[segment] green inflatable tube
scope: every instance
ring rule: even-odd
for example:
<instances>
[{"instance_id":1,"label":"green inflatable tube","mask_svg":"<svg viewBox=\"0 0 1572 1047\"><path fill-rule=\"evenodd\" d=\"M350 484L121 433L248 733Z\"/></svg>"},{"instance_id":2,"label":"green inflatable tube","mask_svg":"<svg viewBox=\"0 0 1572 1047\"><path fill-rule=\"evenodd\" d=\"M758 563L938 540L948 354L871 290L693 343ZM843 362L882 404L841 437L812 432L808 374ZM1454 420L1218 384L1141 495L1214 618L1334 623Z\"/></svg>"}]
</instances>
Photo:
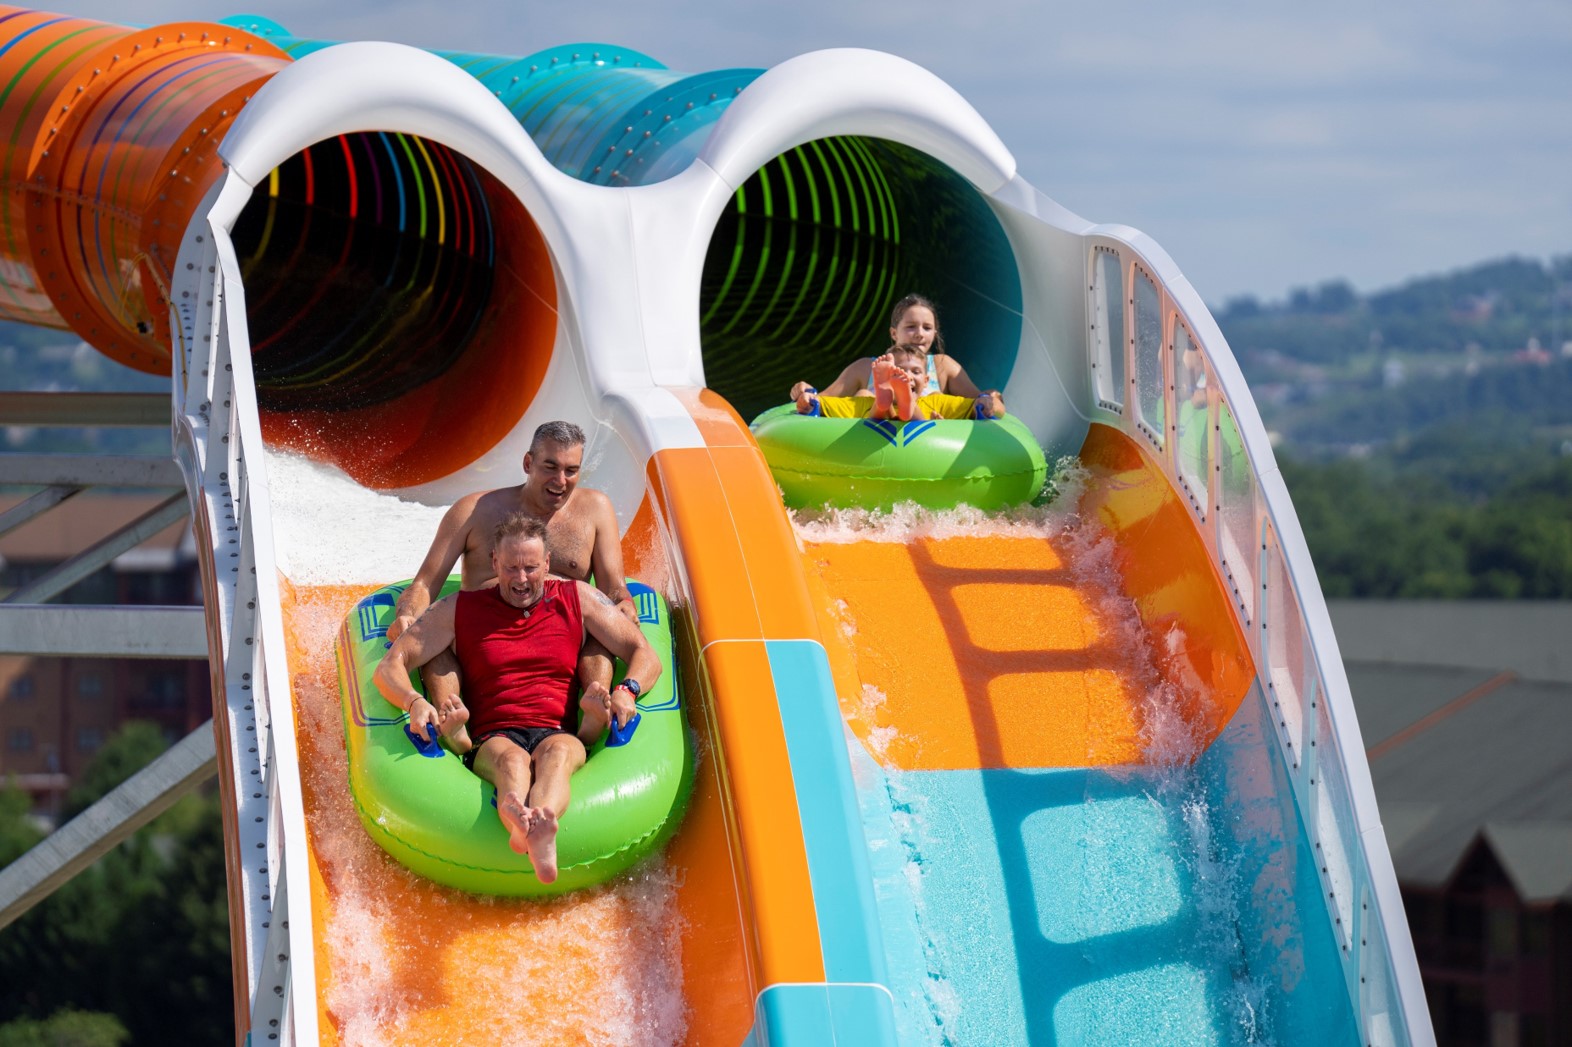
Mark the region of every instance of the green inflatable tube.
<instances>
[{"instance_id":1,"label":"green inflatable tube","mask_svg":"<svg viewBox=\"0 0 1572 1047\"><path fill-rule=\"evenodd\" d=\"M1026 426L1012 415L988 421L950 420L916 420L905 422L813 417L798 414L791 403L762 412L750 426L788 506L798 508L822 506L884 508L909 500L927 508L950 508L964 503L987 511L1029 502L1041 494L1048 471L1044 451Z\"/></svg>"},{"instance_id":2,"label":"green inflatable tube","mask_svg":"<svg viewBox=\"0 0 1572 1047\"><path fill-rule=\"evenodd\" d=\"M408 716L382 698L371 675L388 647L386 631L395 603L409 582L387 586L363 598L347 616L337 638L337 654L351 793L359 819L373 840L406 868L437 883L480 894L535 897L556 895L604 882L659 849L676 829L691 793L694 773L693 746L678 696L669 608L652 588L629 580L644 635L662 661L663 671L653 687L636 701L641 721L626 745L607 749L603 740L591 748L586 765L573 775L571 804L561 819L558 840L559 878L549 885L540 883L527 856L514 853L496 813L493 788L465 768L459 758L442 748L435 757L422 756L405 732ZM457 575L442 590L443 596L459 588Z\"/></svg>"}]
</instances>

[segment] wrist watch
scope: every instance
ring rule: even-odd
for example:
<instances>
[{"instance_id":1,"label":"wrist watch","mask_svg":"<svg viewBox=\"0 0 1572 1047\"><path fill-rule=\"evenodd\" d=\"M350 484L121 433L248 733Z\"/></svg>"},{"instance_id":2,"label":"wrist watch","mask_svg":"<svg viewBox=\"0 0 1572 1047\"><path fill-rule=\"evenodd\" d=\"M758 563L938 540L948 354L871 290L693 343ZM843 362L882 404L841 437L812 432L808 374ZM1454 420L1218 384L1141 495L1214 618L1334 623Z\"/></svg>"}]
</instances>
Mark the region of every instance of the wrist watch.
<instances>
[{"instance_id":1,"label":"wrist watch","mask_svg":"<svg viewBox=\"0 0 1572 1047\"><path fill-rule=\"evenodd\" d=\"M613 687L613 691L620 689L628 690L636 700L640 697L642 690L640 685L636 679L627 677Z\"/></svg>"}]
</instances>

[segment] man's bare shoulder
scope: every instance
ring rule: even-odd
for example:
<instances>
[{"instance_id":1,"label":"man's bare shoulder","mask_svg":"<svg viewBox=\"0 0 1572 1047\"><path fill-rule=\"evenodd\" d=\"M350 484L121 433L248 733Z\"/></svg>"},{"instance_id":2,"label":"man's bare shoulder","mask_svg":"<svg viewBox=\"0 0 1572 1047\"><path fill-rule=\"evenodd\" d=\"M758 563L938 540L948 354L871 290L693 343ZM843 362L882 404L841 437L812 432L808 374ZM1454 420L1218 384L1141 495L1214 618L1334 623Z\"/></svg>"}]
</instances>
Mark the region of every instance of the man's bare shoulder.
<instances>
[{"instance_id":1,"label":"man's bare shoulder","mask_svg":"<svg viewBox=\"0 0 1572 1047\"><path fill-rule=\"evenodd\" d=\"M474 493L466 496L454 505L455 511L461 505L468 503L467 512L472 521L479 523L494 523L509 512L519 508L518 493L519 488L515 486Z\"/></svg>"},{"instance_id":2,"label":"man's bare shoulder","mask_svg":"<svg viewBox=\"0 0 1572 1047\"><path fill-rule=\"evenodd\" d=\"M484 491L478 491L462 496L451 504L445 515L445 520L461 523L465 522L475 511L477 504L490 492Z\"/></svg>"},{"instance_id":3,"label":"man's bare shoulder","mask_svg":"<svg viewBox=\"0 0 1572 1047\"><path fill-rule=\"evenodd\" d=\"M577 589L581 605L591 603L609 608L615 606L614 601L597 587L586 581L563 578L563 582L571 582Z\"/></svg>"},{"instance_id":4,"label":"man's bare shoulder","mask_svg":"<svg viewBox=\"0 0 1572 1047\"><path fill-rule=\"evenodd\" d=\"M599 522L609 519L615 523L615 513L610 498L601 491L591 488L580 487L576 491L569 507L574 517Z\"/></svg>"}]
</instances>

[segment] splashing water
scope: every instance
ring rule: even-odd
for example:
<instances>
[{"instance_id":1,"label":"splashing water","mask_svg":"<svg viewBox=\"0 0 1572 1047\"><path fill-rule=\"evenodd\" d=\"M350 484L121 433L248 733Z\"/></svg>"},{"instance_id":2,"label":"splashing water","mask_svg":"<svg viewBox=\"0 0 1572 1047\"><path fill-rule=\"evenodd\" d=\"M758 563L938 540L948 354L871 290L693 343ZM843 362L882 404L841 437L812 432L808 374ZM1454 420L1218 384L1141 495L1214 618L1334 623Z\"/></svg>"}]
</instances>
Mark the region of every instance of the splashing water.
<instances>
[{"instance_id":1,"label":"splashing water","mask_svg":"<svg viewBox=\"0 0 1572 1047\"><path fill-rule=\"evenodd\" d=\"M269 452L266 459L273 528L280 569L298 585L364 584L374 587L411 577L423 558L447 507L423 505L362 487L337 468L293 454Z\"/></svg>"},{"instance_id":2,"label":"splashing water","mask_svg":"<svg viewBox=\"0 0 1572 1047\"><path fill-rule=\"evenodd\" d=\"M912 543L917 541L980 536L1017 537L1050 537L1076 524L1078 516L1072 507L1077 503L1089 475L1077 458L1068 457L1058 460L1048 485L1058 494L1051 502L989 512L964 505L948 509L930 509L908 502L887 509L835 508L789 510L799 541L811 544L846 544L860 542Z\"/></svg>"}]
</instances>

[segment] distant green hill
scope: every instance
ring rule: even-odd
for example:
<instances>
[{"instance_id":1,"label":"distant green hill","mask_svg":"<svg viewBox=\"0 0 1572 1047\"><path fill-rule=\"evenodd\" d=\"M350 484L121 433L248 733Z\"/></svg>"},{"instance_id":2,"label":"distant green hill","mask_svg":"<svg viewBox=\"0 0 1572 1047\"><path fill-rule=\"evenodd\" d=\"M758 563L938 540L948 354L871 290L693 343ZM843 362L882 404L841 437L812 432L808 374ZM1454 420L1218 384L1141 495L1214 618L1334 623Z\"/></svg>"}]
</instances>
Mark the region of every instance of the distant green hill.
<instances>
[{"instance_id":1,"label":"distant green hill","mask_svg":"<svg viewBox=\"0 0 1572 1047\"><path fill-rule=\"evenodd\" d=\"M1396 288L1361 297L1345 280L1331 280L1314 289L1295 289L1284 302L1264 304L1250 296L1232 299L1214 313L1237 357L1248 364L1269 364L1277 354L1301 363L1335 366L1373 355L1506 355L1526 347L1532 338L1553 353L1563 340L1572 340L1572 254L1546 264L1532 259L1511 258L1488 262L1448 274L1418 277Z\"/></svg>"},{"instance_id":2,"label":"distant green hill","mask_svg":"<svg viewBox=\"0 0 1572 1047\"><path fill-rule=\"evenodd\" d=\"M1513 439L1528 434L1547 444L1560 444L1572 431L1572 285L1571 255L1546 263L1517 258L1488 262L1449 274L1416 278L1397 288L1363 296L1342 280L1294 291L1284 302L1264 304L1250 297L1231 300L1216 316L1251 385L1263 417L1292 453L1320 457L1398 446L1436 427L1485 424L1487 431L1501 428L1490 417L1511 424Z\"/></svg>"},{"instance_id":3,"label":"distant green hill","mask_svg":"<svg viewBox=\"0 0 1572 1047\"><path fill-rule=\"evenodd\" d=\"M1335 597L1572 598L1572 344L1572 255L1547 264L1513 257L1411 282L1363 297L1341 280L1294 292L1280 304L1238 298L1216 312L1218 321L1250 383L1264 420L1280 439L1276 450L1325 593Z\"/></svg>"},{"instance_id":4,"label":"distant green hill","mask_svg":"<svg viewBox=\"0 0 1572 1047\"><path fill-rule=\"evenodd\" d=\"M169 378L144 374L116 362L88 346L73 332L0 321L0 389L15 391L168 391Z\"/></svg>"}]
</instances>

